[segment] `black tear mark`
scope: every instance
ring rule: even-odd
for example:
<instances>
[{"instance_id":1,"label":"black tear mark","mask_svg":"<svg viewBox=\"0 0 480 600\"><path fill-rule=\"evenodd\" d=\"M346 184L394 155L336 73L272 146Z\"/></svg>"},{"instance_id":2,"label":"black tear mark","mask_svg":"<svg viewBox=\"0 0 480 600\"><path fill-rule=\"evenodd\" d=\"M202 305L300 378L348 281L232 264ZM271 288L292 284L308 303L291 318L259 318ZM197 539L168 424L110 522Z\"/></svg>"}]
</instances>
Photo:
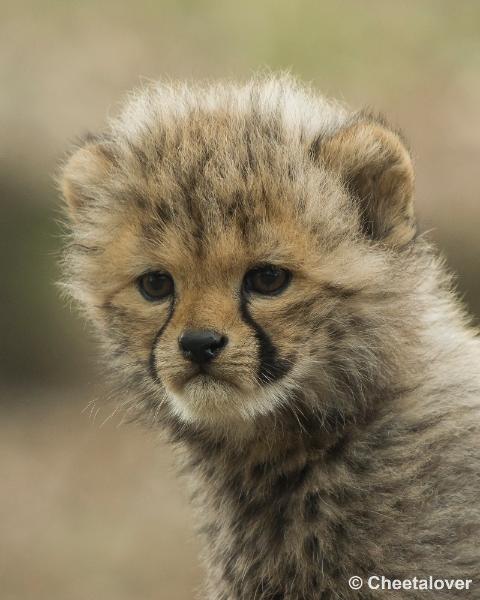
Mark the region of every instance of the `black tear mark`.
<instances>
[{"instance_id":1,"label":"black tear mark","mask_svg":"<svg viewBox=\"0 0 480 600\"><path fill-rule=\"evenodd\" d=\"M271 383L276 381L288 373L290 369L290 363L278 357L278 352L271 339L261 326L253 319L248 310L248 299L243 295L240 304L240 311L242 319L246 324L252 328L259 345L259 367L257 376L259 381L264 384Z\"/></svg>"},{"instance_id":2,"label":"black tear mark","mask_svg":"<svg viewBox=\"0 0 480 600\"><path fill-rule=\"evenodd\" d=\"M172 300L169 307L169 311L166 320L162 326L157 332L153 341L149 358L149 372L152 378L156 382L160 382L155 362L155 349L158 341L164 332L170 321L173 315L174 311L174 300Z\"/></svg>"}]
</instances>

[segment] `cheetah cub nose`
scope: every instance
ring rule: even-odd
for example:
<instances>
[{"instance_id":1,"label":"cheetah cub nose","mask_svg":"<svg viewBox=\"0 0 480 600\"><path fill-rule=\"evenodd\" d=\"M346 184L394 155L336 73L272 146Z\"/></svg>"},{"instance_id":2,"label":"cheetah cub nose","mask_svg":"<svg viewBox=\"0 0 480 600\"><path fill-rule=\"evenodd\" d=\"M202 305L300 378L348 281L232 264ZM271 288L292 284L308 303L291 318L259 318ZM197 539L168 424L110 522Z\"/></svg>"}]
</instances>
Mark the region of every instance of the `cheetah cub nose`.
<instances>
[{"instance_id":1,"label":"cheetah cub nose","mask_svg":"<svg viewBox=\"0 0 480 600\"><path fill-rule=\"evenodd\" d=\"M184 357L191 361L200 365L207 363L217 356L226 345L228 341L227 337L213 330L185 330L179 338L179 345Z\"/></svg>"}]
</instances>

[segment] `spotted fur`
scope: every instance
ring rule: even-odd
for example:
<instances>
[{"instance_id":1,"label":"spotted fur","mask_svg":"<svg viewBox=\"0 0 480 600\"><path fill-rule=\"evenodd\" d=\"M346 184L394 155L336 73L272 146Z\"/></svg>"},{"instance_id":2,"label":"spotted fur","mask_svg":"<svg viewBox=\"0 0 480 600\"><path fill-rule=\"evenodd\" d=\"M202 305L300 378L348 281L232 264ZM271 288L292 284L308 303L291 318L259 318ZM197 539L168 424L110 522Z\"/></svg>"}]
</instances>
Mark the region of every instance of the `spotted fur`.
<instances>
[{"instance_id":1,"label":"spotted fur","mask_svg":"<svg viewBox=\"0 0 480 600\"><path fill-rule=\"evenodd\" d=\"M399 134L373 114L351 112L284 77L266 77L241 85L227 83L198 86L157 84L133 94L104 134L86 139L69 158L62 171L62 187L68 208L70 237L65 256L65 285L100 331L105 356L121 389L134 395L133 407L139 416L164 428L181 451L184 472L191 478L208 573L205 595L210 600L283 600L405 598L480 598L479 345L436 252L416 231L413 210L413 171L410 156ZM414 592L351 591L347 582L351 575L399 578L431 576L474 579L470 591ZM212 328L229 337L229 343L212 364L208 375L199 375L178 349L178 337L186 328ZM286 291L270 298L246 292L241 284L247 270L262 264L277 264L293 273ZM151 270L169 271L176 283L173 297L149 304L138 291L138 277Z\"/></svg>"}]
</instances>

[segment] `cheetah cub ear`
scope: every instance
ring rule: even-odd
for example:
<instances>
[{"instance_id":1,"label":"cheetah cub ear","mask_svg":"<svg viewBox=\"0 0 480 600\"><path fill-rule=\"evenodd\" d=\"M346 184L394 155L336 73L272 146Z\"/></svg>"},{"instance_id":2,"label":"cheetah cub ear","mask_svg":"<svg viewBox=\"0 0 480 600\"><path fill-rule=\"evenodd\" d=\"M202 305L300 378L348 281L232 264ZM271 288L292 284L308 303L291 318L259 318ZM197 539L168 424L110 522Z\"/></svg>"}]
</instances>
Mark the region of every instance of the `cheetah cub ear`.
<instances>
[{"instance_id":1,"label":"cheetah cub ear","mask_svg":"<svg viewBox=\"0 0 480 600\"><path fill-rule=\"evenodd\" d=\"M69 215L74 221L78 220L96 203L99 196L98 189L107 176L112 164L111 156L106 147L100 143L88 140L83 146L79 148L72 154L63 167L59 180L61 191L65 199Z\"/></svg>"},{"instance_id":2,"label":"cheetah cub ear","mask_svg":"<svg viewBox=\"0 0 480 600\"><path fill-rule=\"evenodd\" d=\"M316 154L326 167L337 173L359 204L362 221L362 229L370 238L381 241L395 247L401 247L408 243L415 235L415 226L413 206L414 173L410 155L398 135L377 121L362 120L341 129L331 137L321 141Z\"/></svg>"}]
</instances>

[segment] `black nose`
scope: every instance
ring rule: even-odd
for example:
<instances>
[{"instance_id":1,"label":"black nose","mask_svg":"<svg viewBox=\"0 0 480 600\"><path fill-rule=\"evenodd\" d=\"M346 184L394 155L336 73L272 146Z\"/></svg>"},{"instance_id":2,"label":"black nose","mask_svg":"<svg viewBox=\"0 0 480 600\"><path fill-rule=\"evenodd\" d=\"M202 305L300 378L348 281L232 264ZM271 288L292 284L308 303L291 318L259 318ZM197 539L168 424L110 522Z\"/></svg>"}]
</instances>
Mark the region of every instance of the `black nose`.
<instances>
[{"instance_id":1,"label":"black nose","mask_svg":"<svg viewBox=\"0 0 480 600\"><path fill-rule=\"evenodd\" d=\"M184 356L193 362L200 364L204 364L212 360L222 349L227 343L228 339L227 337L212 330L187 330L179 337L179 344Z\"/></svg>"}]
</instances>

